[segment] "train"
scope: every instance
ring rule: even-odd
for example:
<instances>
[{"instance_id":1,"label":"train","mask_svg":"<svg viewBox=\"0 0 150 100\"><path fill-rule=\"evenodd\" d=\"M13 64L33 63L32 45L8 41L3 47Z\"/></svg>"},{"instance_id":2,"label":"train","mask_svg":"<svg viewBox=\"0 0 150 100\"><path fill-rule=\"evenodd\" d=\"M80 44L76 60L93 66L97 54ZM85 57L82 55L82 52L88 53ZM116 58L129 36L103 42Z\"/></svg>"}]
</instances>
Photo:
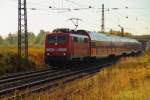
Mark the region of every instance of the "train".
<instances>
[{"instance_id":1,"label":"train","mask_svg":"<svg viewBox=\"0 0 150 100\"><path fill-rule=\"evenodd\" d=\"M136 40L125 37L116 36L114 35L110 35L102 33L94 32L83 30L74 30L67 28L58 28L56 29L55 29L51 32L47 33L45 39L45 55L44 53L45 63L48 64L57 64L61 62L63 63L67 62L84 61L102 58L111 57L109 56L114 56L127 55L133 53L137 53L142 51L142 44Z\"/></svg>"}]
</instances>

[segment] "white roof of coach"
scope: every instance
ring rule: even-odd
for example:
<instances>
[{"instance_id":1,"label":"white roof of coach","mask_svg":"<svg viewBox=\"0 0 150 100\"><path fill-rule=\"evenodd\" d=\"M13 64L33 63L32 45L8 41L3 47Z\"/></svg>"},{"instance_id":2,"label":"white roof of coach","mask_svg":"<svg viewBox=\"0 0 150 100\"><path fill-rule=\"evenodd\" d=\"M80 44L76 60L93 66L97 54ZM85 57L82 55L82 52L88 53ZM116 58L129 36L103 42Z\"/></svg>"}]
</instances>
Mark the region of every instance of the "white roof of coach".
<instances>
[{"instance_id":1,"label":"white roof of coach","mask_svg":"<svg viewBox=\"0 0 150 100\"><path fill-rule=\"evenodd\" d=\"M111 38L107 36L107 35L102 33L90 32L89 34L91 38L91 40L100 41L111 41Z\"/></svg>"},{"instance_id":2,"label":"white roof of coach","mask_svg":"<svg viewBox=\"0 0 150 100\"><path fill-rule=\"evenodd\" d=\"M109 35L102 33L90 32L89 34L91 38L91 40L100 41L106 41L119 42L124 42L137 43L141 43L137 41L138 40L128 38L126 37L122 37L113 35Z\"/></svg>"}]
</instances>

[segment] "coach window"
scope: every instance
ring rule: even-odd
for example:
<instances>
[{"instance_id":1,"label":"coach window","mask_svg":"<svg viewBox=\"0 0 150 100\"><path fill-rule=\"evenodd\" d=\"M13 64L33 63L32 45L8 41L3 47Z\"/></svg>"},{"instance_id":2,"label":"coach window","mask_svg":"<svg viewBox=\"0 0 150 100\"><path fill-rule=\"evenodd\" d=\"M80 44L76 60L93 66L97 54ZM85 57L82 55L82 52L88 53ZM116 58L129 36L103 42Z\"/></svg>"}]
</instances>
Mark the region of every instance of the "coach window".
<instances>
[{"instance_id":1,"label":"coach window","mask_svg":"<svg viewBox=\"0 0 150 100\"><path fill-rule=\"evenodd\" d=\"M84 38L80 37L79 38L79 42L82 43L84 42Z\"/></svg>"},{"instance_id":2,"label":"coach window","mask_svg":"<svg viewBox=\"0 0 150 100\"><path fill-rule=\"evenodd\" d=\"M56 42L56 36L48 36L48 42L51 43Z\"/></svg>"},{"instance_id":3,"label":"coach window","mask_svg":"<svg viewBox=\"0 0 150 100\"><path fill-rule=\"evenodd\" d=\"M66 42L66 36L57 36L57 42Z\"/></svg>"}]
</instances>

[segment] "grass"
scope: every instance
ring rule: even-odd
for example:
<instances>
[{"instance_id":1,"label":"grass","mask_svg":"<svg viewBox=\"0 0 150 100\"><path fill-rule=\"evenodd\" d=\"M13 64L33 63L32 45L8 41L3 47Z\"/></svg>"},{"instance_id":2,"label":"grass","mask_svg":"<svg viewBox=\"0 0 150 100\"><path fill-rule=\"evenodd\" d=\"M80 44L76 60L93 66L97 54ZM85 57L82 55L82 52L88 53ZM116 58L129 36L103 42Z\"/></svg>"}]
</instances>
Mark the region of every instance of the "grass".
<instances>
[{"instance_id":1,"label":"grass","mask_svg":"<svg viewBox=\"0 0 150 100\"><path fill-rule=\"evenodd\" d=\"M95 75L89 78L85 79L79 79L67 84L61 84L56 88L38 93L32 94L29 96L24 98L24 99L29 100L149 100L150 98L150 52L146 52L145 54L138 56L122 58L118 63L108 67L103 68L102 70Z\"/></svg>"},{"instance_id":2,"label":"grass","mask_svg":"<svg viewBox=\"0 0 150 100\"><path fill-rule=\"evenodd\" d=\"M150 52L147 52L143 54L143 55L131 57L122 58L118 63L108 67L103 68L100 72L93 76L89 78L85 79L79 79L74 81L70 83L64 84L60 83L60 85L56 88L46 91L44 91L40 93L31 94L31 95L25 98L25 99L38 100L60 100L64 99L75 100L132 100L130 99L137 100L149 100L150 98ZM17 48L13 46L3 47L5 46L0 46L0 75L21 71L33 69L39 69L44 68L43 59L43 55L44 51L43 47L35 46L30 46L29 48L29 52L30 66L26 66L20 67L16 66L18 62L17 57Z\"/></svg>"},{"instance_id":3,"label":"grass","mask_svg":"<svg viewBox=\"0 0 150 100\"><path fill-rule=\"evenodd\" d=\"M44 52L44 48L41 46L30 46L29 49L29 64L28 66L22 65L24 66L18 66L17 47L13 46L0 46L0 75L8 74L9 73L13 73L21 71L30 70L36 69L40 69L45 67L43 57Z\"/></svg>"}]
</instances>

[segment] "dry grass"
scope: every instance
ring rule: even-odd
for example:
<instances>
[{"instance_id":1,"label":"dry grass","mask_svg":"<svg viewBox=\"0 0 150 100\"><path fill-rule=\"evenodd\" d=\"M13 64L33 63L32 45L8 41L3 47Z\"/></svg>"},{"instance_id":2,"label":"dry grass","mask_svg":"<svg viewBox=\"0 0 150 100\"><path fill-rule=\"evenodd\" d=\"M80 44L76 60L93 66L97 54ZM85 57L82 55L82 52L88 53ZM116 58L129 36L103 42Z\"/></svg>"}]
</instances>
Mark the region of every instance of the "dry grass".
<instances>
[{"instance_id":1,"label":"dry grass","mask_svg":"<svg viewBox=\"0 0 150 100\"><path fill-rule=\"evenodd\" d=\"M148 53L148 52L140 56L134 57L132 57L122 58L118 63L109 67L107 67L103 68L100 72L93 76L87 79L79 79L67 84L60 84L60 86L52 90L46 91L44 91L40 93L33 94L28 97L24 99L31 100L150 100L150 53Z\"/></svg>"},{"instance_id":2,"label":"dry grass","mask_svg":"<svg viewBox=\"0 0 150 100\"><path fill-rule=\"evenodd\" d=\"M44 67L45 67L44 62L44 47L40 46L35 47L31 46L29 48L29 56L30 60L31 60L35 63L36 67L36 69L40 69Z\"/></svg>"},{"instance_id":3,"label":"dry grass","mask_svg":"<svg viewBox=\"0 0 150 100\"><path fill-rule=\"evenodd\" d=\"M17 52L17 47L13 46L0 46L0 75L7 74L7 73L11 73L21 71L35 69L40 69L44 67L45 66L44 63L43 56L44 52L44 48L39 46L40 47L30 46L29 49L29 65L27 66L23 66L21 67L16 65L18 65Z\"/></svg>"}]
</instances>

